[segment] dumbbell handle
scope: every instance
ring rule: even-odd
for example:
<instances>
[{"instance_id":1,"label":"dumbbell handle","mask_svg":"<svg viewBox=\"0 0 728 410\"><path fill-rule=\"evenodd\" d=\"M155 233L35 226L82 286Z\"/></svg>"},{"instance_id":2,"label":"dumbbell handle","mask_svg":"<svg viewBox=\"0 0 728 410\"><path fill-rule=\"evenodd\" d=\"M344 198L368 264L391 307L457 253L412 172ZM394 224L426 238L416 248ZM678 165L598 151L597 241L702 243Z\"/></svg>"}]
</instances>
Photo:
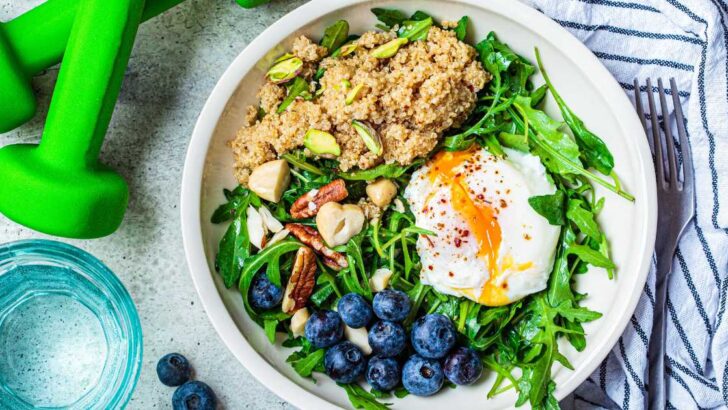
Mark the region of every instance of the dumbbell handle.
<instances>
[{"instance_id":1,"label":"dumbbell handle","mask_svg":"<svg viewBox=\"0 0 728 410\"><path fill-rule=\"evenodd\" d=\"M3 30L8 42L14 50L16 57L26 74L30 77L60 62L63 56L80 0L49 0L44 3L16 18L4 24ZM185 0L147 0L142 16L142 21L145 21L180 3Z\"/></svg>"}]
</instances>

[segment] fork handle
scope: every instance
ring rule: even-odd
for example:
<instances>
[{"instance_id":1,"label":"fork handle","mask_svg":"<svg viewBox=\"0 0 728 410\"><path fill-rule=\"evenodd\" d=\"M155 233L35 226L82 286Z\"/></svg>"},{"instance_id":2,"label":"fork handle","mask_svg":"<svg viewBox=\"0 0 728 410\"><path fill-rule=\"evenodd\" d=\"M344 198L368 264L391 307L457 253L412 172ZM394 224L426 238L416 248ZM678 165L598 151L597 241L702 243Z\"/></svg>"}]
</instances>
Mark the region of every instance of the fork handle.
<instances>
[{"instance_id":1,"label":"fork handle","mask_svg":"<svg viewBox=\"0 0 728 410\"><path fill-rule=\"evenodd\" d=\"M660 252L658 249L658 256L656 276L655 304L653 318L653 326L648 353L649 364L648 407L651 410L664 410L666 407L667 393L667 385L665 375L665 356L666 322L666 303L667 289L672 266L672 262L674 251Z\"/></svg>"}]
</instances>

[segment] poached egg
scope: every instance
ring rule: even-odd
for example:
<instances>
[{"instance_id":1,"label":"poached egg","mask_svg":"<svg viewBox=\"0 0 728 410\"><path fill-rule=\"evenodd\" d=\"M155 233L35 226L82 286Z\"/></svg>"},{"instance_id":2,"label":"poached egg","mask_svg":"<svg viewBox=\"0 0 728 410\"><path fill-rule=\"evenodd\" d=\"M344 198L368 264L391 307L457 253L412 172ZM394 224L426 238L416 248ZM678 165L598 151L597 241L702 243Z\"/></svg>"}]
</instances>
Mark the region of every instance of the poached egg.
<instances>
[{"instance_id":1,"label":"poached egg","mask_svg":"<svg viewBox=\"0 0 728 410\"><path fill-rule=\"evenodd\" d=\"M416 226L432 231L437 235L420 235L416 247L422 263L421 281L442 293L465 297L486 306L500 306L514 302L528 295L545 289L552 268L560 227L551 225L529 205L528 197L555 193L555 188L539 158L528 153L505 149L506 157L500 158L483 149L472 149L467 151L451 152L442 151L414 173L404 195L416 219Z\"/></svg>"}]
</instances>

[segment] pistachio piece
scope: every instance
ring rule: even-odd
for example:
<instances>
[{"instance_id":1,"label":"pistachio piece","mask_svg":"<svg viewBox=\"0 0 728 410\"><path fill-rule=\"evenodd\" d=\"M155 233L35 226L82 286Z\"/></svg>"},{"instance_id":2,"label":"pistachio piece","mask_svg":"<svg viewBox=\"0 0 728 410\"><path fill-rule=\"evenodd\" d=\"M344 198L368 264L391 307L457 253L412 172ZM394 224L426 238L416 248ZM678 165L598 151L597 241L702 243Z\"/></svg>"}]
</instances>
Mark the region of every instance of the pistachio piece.
<instances>
[{"instance_id":1,"label":"pistachio piece","mask_svg":"<svg viewBox=\"0 0 728 410\"><path fill-rule=\"evenodd\" d=\"M342 46L338 49L332 55L332 57L344 57L349 55L355 52L357 48L357 44L351 43Z\"/></svg>"},{"instance_id":2,"label":"pistachio piece","mask_svg":"<svg viewBox=\"0 0 728 410\"><path fill-rule=\"evenodd\" d=\"M287 188L290 181L290 169L286 160L273 160L265 163L255 168L250 175L248 182L248 187L261 198L272 202L276 202L280 201L283 191Z\"/></svg>"},{"instance_id":3,"label":"pistachio piece","mask_svg":"<svg viewBox=\"0 0 728 410\"><path fill-rule=\"evenodd\" d=\"M270 81L276 84L284 83L296 77L300 72L304 63L300 58L291 56L291 57L277 62L270 68L266 75Z\"/></svg>"},{"instance_id":4,"label":"pistachio piece","mask_svg":"<svg viewBox=\"0 0 728 410\"><path fill-rule=\"evenodd\" d=\"M363 83L355 86L352 90L347 93L345 100L345 104L348 105L352 104L353 102L357 97L364 85Z\"/></svg>"},{"instance_id":5,"label":"pistachio piece","mask_svg":"<svg viewBox=\"0 0 728 410\"><path fill-rule=\"evenodd\" d=\"M367 195L374 204L381 208L386 208L396 195L397 191L397 187L391 180L384 178L380 178L366 187L366 191Z\"/></svg>"},{"instance_id":6,"label":"pistachio piece","mask_svg":"<svg viewBox=\"0 0 728 410\"><path fill-rule=\"evenodd\" d=\"M376 58L389 58L395 55L401 47L409 42L408 38L404 37L392 40L372 50L371 55Z\"/></svg>"},{"instance_id":7,"label":"pistachio piece","mask_svg":"<svg viewBox=\"0 0 728 410\"><path fill-rule=\"evenodd\" d=\"M316 224L320 234L329 247L334 247L345 244L354 236L362 231L366 219L363 210L359 206L351 204L342 205L335 202L329 202L321 206L316 218Z\"/></svg>"},{"instance_id":8,"label":"pistachio piece","mask_svg":"<svg viewBox=\"0 0 728 410\"><path fill-rule=\"evenodd\" d=\"M314 129L309 129L304 138L304 146L309 149L313 153L319 155L330 154L338 157L341 153L340 147L333 136L327 132Z\"/></svg>"},{"instance_id":9,"label":"pistachio piece","mask_svg":"<svg viewBox=\"0 0 728 410\"><path fill-rule=\"evenodd\" d=\"M362 139L364 143L370 151L377 155L381 155L383 151L383 148L380 137L374 128L364 121L354 120L352 122L352 126L357 133Z\"/></svg>"}]
</instances>

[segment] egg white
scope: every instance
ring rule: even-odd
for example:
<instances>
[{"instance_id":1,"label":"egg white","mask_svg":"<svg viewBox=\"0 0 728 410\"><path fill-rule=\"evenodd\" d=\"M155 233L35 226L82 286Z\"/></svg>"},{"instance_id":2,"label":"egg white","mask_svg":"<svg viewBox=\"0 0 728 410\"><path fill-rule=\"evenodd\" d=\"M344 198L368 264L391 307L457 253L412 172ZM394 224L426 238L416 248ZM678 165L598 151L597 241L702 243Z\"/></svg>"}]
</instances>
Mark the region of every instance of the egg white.
<instances>
[{"instance_id":1,"label":"egg white","mask_svg":"<svg viewBox=\"0 0 728 410\"><path fill-rule=\"evenodd\" d=\"M500 226L500 245L492 251L497 253L496 266L490 266L489 259L478 254L484 244L474 236L466 218L452 204L452 182L435 176L437 169L431 172L433 161L429 162L414 173L404 195L416 219L417 226L435 232L437 236L421 235L417 242L417 250L422 262L421 281L442 293L465 297L486 305L502 305L516 301L528 295L545 289L553 264L560 228L549 224L546 219L534 211L528 202L528 197L555 193L555 187L537 156L505 148L506 158L500 159L483 149L475 152L455 170L473 202L488 205L494 211L496 223ZM482 294L487 281L487 290L497 286L500 297L495 298Z\"/></svg>"}]
</instances>

